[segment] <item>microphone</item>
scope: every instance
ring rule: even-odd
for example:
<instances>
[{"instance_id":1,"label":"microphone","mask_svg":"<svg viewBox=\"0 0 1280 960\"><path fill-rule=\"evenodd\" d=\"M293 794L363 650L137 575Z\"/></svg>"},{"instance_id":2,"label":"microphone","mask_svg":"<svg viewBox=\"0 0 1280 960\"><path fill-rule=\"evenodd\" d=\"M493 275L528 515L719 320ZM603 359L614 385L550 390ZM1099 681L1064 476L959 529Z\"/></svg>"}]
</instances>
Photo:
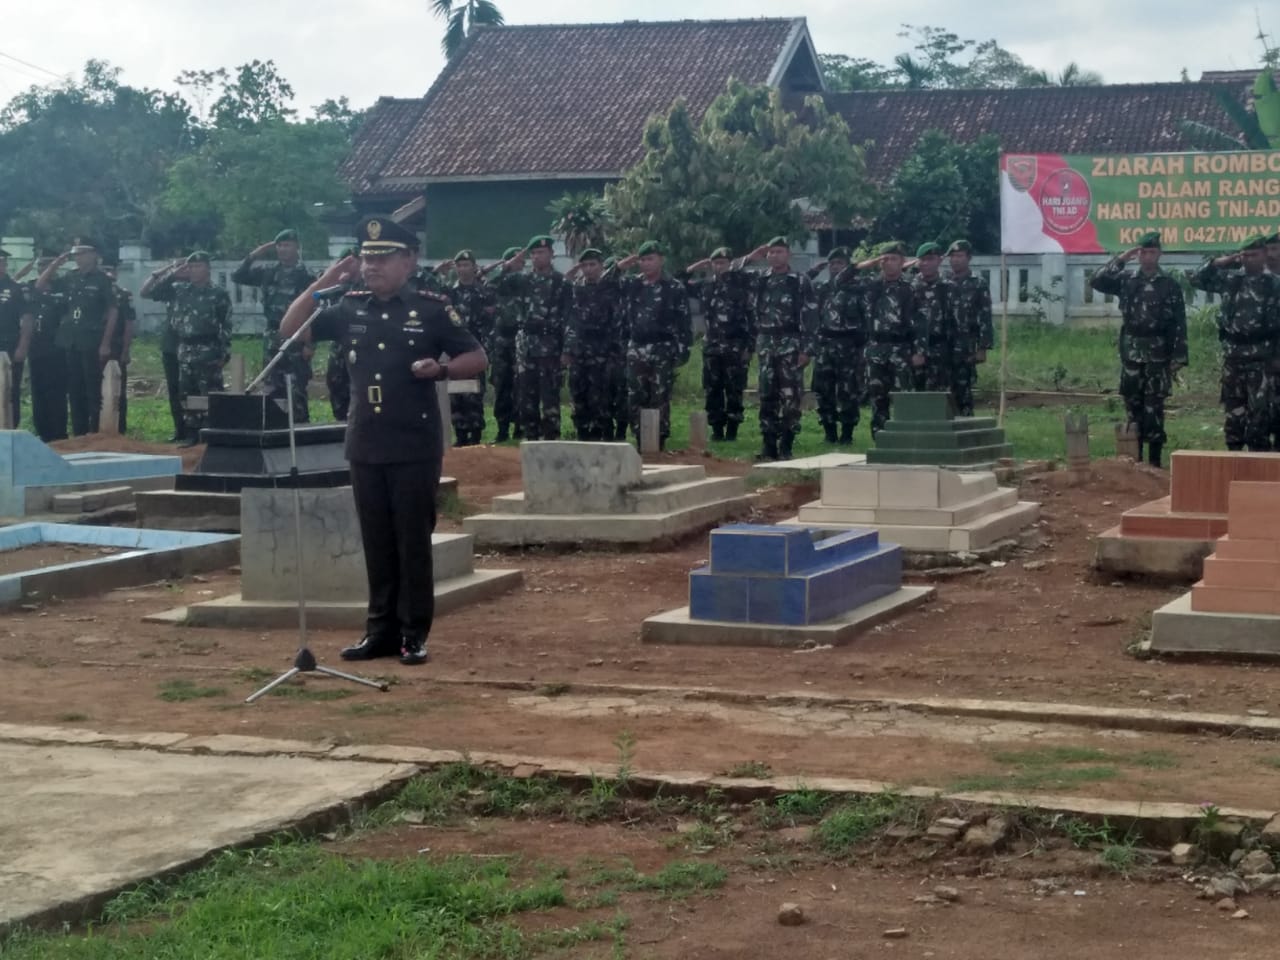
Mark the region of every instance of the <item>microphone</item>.
<instances>
[{"instance_id":1,"label":"microphone","mask_svg":"<svg viewBox=\"0 0 1280 960\"><path fill-rule=\"evenodd\" d=\"M317 300L328 299L345 293L348 288L347 284L341 283L329 287L314 291L311 296Z\"/></svg>"}]
</instances>

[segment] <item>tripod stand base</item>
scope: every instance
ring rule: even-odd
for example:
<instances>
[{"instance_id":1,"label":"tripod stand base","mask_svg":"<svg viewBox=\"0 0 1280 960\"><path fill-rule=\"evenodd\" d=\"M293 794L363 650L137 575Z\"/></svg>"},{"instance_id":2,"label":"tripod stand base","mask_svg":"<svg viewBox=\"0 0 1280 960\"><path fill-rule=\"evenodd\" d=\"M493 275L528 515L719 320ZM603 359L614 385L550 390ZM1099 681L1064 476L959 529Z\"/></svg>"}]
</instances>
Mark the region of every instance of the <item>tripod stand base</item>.
<instances>
[{"instance_id":1,"label":"tripod stand base","mask_svg":"<svg viewBox=\"0 0 1280 960\"><path fill-rule=\"evenodd\" d=\"M263 687L246 698L245 703L252 703L278 686L301 674L308 673L316 673L367 686L385 692L389 691L389 685L384 682L370 680L327 667L318 665L313 654L305 646L299 649L292 667Z\"/></svg>"}]
</instances>

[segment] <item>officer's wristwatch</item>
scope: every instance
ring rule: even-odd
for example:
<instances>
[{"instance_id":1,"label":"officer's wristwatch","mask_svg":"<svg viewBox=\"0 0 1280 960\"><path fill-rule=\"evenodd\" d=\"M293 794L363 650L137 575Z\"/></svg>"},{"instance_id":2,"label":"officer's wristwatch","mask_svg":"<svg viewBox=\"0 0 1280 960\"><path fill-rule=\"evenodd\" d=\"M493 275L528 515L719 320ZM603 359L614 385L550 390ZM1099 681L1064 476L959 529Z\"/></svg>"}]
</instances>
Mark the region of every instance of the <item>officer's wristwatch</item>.
<instances>
[{"instance_id":1,"label":"officer's wristwatch","mask_svg":"<svg viewBox=\"0 0 1280 960\"><path fill-rule=\"evenodd\" d=\"M439 372L435 379L437 381L444 381L449 379L449 368L447 362L442 362L438 364Z\"/></svg>"}]
</instances>

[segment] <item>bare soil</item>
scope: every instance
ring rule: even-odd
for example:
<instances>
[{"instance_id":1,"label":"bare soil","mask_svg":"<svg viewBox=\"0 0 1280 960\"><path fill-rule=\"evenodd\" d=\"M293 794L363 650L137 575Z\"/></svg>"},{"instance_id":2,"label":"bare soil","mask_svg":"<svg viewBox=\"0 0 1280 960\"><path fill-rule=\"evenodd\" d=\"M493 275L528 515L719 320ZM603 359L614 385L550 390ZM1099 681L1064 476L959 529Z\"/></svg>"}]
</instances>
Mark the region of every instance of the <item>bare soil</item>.
<instances>
[{"instance_id":1,"label":"bare soil","mask_svg":"<svg viewBox=\"0 0 1280 960\"><path fill-rule=\"evenodd\" d=\"M0 576L29 571L64 564L80 562L125 552L124 548L101 547L76 544L34 544L29 546L0 551Z\"/></svg>"}]
</instances>

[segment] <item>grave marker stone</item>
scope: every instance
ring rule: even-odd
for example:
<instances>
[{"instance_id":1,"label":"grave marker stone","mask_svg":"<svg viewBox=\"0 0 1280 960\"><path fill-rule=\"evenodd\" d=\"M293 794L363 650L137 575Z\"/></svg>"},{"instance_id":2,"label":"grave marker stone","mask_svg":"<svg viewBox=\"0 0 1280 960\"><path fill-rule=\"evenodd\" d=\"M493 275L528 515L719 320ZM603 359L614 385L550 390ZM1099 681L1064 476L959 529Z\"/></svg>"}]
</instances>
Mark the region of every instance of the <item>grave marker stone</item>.
<instances>
[{"instance_id":1,"label":"grave marker stone","mask_svg":"<svg viewBox=\"0 0 1280 960\"><path fill-rule=\"evenodd\" d=\"M989 469L997 460L1011 455L1012 449L994 418L978 417L956 418L950 393L942 392L913 392L892 394L892 417L876 435L875 448L867 452L867 464L902 464L931 465L970 470Z\"/></svg>"}]
</instances>

